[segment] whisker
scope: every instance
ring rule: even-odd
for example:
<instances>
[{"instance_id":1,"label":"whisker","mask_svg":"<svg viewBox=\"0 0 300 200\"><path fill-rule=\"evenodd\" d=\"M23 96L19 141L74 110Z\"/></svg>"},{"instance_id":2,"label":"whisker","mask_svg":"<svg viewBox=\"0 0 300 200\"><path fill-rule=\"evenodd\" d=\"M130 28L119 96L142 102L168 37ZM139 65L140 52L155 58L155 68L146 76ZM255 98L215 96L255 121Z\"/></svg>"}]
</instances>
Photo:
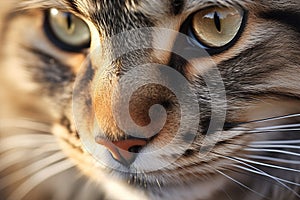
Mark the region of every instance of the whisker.
<instances>
[{"instance_id":1,"label":"whisker","mask_svg":"<svg viewBox=\"0 0 300 200\"><path fill-rule=\"evenodd\" d=\"M0 122L0 128L20 128L22 129L33 130L48 133L51 127L51 126L41 122L36 122L31 120L25 119L1 119Z\"/></svg>"},{"instance_id":2,"label":"whisker","mask_svg":"<svg viewBox=\"0 0 300 200\"><path fill-rule=\"evenodd\" d=\"M199 176L197 175L193 172L191 172L191 171L184 168L182 168L182 166L176 163L171 163L174 165L187 172L191 174L195 177ZM223 191L228 198L228 199L233 200L230 196L224 189L219 186L218 187L219 189ZM215 168L210 165L209 166L215 170L217 170Z\"/></svg>"},{"instance_id":3,"label":"whisker","mask_svg":"<svg viewBox=\"0 0 300 200\"><path fill-rule=\"evenodd\" d=\"M251 128L237 127L230 130L232 132L236 132L234 131L238 132L242 131L246 132L243 134L256 133L262 133L275 132L279 132L296 131L300 131L300 128L287 128L289 127L285 128L277 129L271 129L274 127L270 126L268 127L263 127L255 128L249 129Z\"/></svg>"},{"instance_id":4,"label":"whisker","mask_svg":"<svg viewBox=\"0 0 300 200\"><path fill-rule=\"evenodd\" d=\"M28 137L32 139L32 138L36 138L37 137L42 140L46 140L53 139L54 137L53 135L49 134L42 134L36 133L28 134L30 133L27 133L23 134L17 134L5 137L3 138L9 140L15 139L13 140L18 139L24 139L28 138ZM2 140L1 142L3 142Z\"/></svg>"},{"instance_id":5,"label":"whisker","mask_svg":"<svg viewBox=\"0 0 300 200\"><path fill-rule=\"evenodd\" d=\"M295 191L289 187L285 184L278 180L278 177L273 176L267 173L262 170L255 167L247 163L242 161L243 160L239 160L235 157L224 156L224 155L214 152L211 152L219 156L229 160L234 161L249 167L253 169L262 173L263 173L263 176L268 177L277 182L285 188L292 192L294 194L298 197L300 198L300 195Z\"/></svg>"},{"instance_id":6,"label":"whisker","mask_svg":"<svg viewBox=\"0 0 300 200\"><path fill-rule=\"evenodd\" d=\"M267 152L279 153L288 155L297 156L297 157L300 156L300 154L298 153L291 152L282 150L272 149L264 149L266 148L260 149L250 148L246 148L243 150L249 151L260 152L264 152L262 151Z\"/></svg>"},{"instance_id":7,"label":"whisker","mask_svg":"<svg viewBox=\"0 0 300 200\"><path fill-rule=\"evenodd\" d=\"M255 151L263 152L261 151L277 153L286 154L294 156L300 156L300 154L298 153L293 152L284 150L280 150L283 149L300 149L300 147L299 146L289 145L285 145L269 144L265 145L261 144L256 145L250 144L251 145L243 144L238 144L230 142L226 142L226 144L229 144L243 147L243 150L248 151Z\"/></svg>"},{"instance_id":8,"label":"whisker","mask_svg":"<svg viewBox=\"0 0 300 200\"><path fill-rule=\"evenodd\" d=\"M273 152L285 154L296 156L300 156L300 154L293 152L282 150L280 150L280 147L281 148L300 149L300 147L299 146L289 145L252 145L238 144L230 142L225 142L228 144L240 146L244 147L243 148L243 150L250 151L257 151L261 152L264 151L269 152ZM292 161L290 160L279 159L277 160L288 161ZM248 156L252 156L253 155L243 154L244 155ZM274 149L265 149L267 148L276 148ZM275 149L278 148L279 148L279 149ZM269 158L271 158L270 156Z\"/></svg>"},{"instance_id":9,"label":"whisker","mask_svg":"<svg viewBox=\"0 0 300 200\"><path fill-rule=\"evenodd\" d=\"M156 182L160 190L161 190L161 185L158 179L156 179Z\"/></svg>"},{"instance_id":10,"label":"whisker","mask_svg":"<svg viewBox=\"0 0 300 200\"><path fill-rule=\"evenodd\" d=\"M233 200L230 196L226 190L225 192L225 189L219 187L219 189L221 189L228 198L229 200Z\"/></svg>"},{"instance_id":11,"label":"whisker","mask_svg":"<svg viewBox=\"0 0 300 200\"><path fill-rule=\"evenodd\" d=\"M287 132L296 131L300 131L300 129L272 129L266 130L268 129L264 130L260 130L254 129L253 130L249 130L246 134L260 133L264 133L277 132Z\"/></svg>"},{"instance_id":12,"label":"whisker","mask_svg":"<svg viewBox=\"0 0 300 200\"><path fill-rule=\"evenodd\" d=\"M54 143L54 140L53 142L45 143L46 144L41 143L40 146L41 147L34 147L34 146L31 148L27 147L29 148L25 148L17 149L18 148L12 149L7 150L9 151L4 151L2 152L0 148L0 159L3 159L4 156L6 156L6 154L12 154L11 150L12 151L15 152L16 149L19 152L21 152L25 150L28 150L32 152L37 151L45 152L56 151L61 150L60 146L58 145L60 144Z\"/></svg>"},{"instance_id":13,"label":"whisker","mask_svg":"<svg viewBox=\"0 0 300 200\"><path fill-rule=\"evenodd\" d=\"M0 152L3 152L11 149L24 148L32 148L41 147L43 144L52 142L52 143L56 142L55 137L52 135L32 134L24 134L20 135L16 135L3 138L1 138L0 145Z\"/></svg>"},{"instance_id":14,"label":"whisker","mask_svg":"<svg viewBox=\"0 0 300 200\"><path fill-rule=\"evenodd\" d=\"M234 164L231 165L237 168L239 168L246 171L257 174L262 175L264 176L265 174L255 170L253 170L249 168ZM293 185L298 186L300 186L300 183L293 182L285 179L283 179L276 177L272 176L275 178L280 181Z\"/></svg>"},{"instance_id":15,"label":"whisker","mask_svg":"<svg viewBox=\"0 0 300 200\"><path fill-rule=\"evenodd\" d=\"M252 144L300 144L300 140L271 140L267 141L254 141L250 143Z\"/></svg>"},{"instance_id":16,"label":"whisker","mask_svg":"<svg viewBox=\"0 0 300 200\"><path fill-rule=\"evenodd\" d=\"M10 152L5 153L1 155L0 156L1 165L0 166L0 172L12 166L25 161L29 159L29 157L32 158L37 157L44 154L56 151L60 151L60 150L57 145L51 145L53 146L48 145L40 148L33 149L23 149L22 151Z\"/></svg>"},{"instance_id":17,"label":"whisker","mask_svg":"<svg viewBox=\"0 0 300 200\"><path fill-rule=\"evenodd\" d=\"M254 127L253 128L251 127L244 126L244 124L236 124L235 126L229 127L224 126L223 130L225 128L226 128L231 132L245 132L242 134L250 134L261 133L280 132L300 132L300 123L295 123L293 124L284 124L273 126ZM222 131L221 129L220 131Z\"/></svg>"},{"instance_id":18,"label":"whisker","mask_svg":"<svg viewBox=\"0 0 300 200\"><path fill-rule=\"evenodd\" d=\"M15 190L12 193L8 198L8 200L22 199L31 191L40 184L46 180L54 176L71 168L75 166L74 165L70 160L67 159L49 166L36 173L25 181Z\"/></svg>"},{"instance_id":19,"label":"whisker","mask_svg":"<svg viewBox=\"0 0 300 200\"><path fill-rule=\"evenodd\" d=\"M277 158L272 157L262 156L251 155L243 154L245 156L249 158L254 159L263 160L276 162L280 163L293 164L300 164L300 161L296 160L289 160Z\"/></svg>"},{"instance_id":20,"label":"whisker","mask_svg":"<svg viewBox=\"0 0 300 200\"><path fill-rule=\"evenodd\" d=\"M300 124L298 123L294 124L287 124L281 125L271 126L261 127L255 128L258 130L273 129L282 129L291 128L300 127Z\"/></svg>"},{"instance_id":21,"label":"whisker","mask_svg":"<svg viewBox=\"0 0 300 200\"><path fill-rule=\"evenodd\" d=\"M265 163L261 162L259 162L251 160L238 157L232 157L238 160L243 161L245 162L254 164L263 166L268 167L279 169L287 171L300 172L300 170L295 169L291 168L284 167L270 164Z\"/></svg>"},{"instance_id":22,"label":"whisker","mask_svg":"<svg viewBox=\"0 0 300 200\"><path fill-rule=\"evenodd\" d=\"M279 120L294 118L300 117L300 113L294 113L296 114L292 114L280 116L267 118L263 119L253 120L246 122L242 122L233 124L233 128L235 126L238 126L246 124L256 123L267 122Z\"/></svg>"},{"instance_id":23,"label":"whisker","mask_svg":"<svg viewBox=\"0 0 300 200\"><path fill-rule=\"evenodd\" d=\"M86 195L90 192L90 188L93 186L93 182L89 179L84 179L84 183L81 185L80 186L80 190L79 192L75 191L71 193L77 192L78 194L76 195L76 199L87 199ZM99 199L104 199L104 197L99 195ZM76 191L76 188L75 189Z\"/></svg>"},{"instance_id":24,"label":"whisker","mask_svg":"<svg viewBox=\"0 0 300 200\"><path fill-rule=\"evenodd\" d=\"M293 124L283 124L274 126L270 126L258 127L250 129L250 128L243 126L238 126L233 128L232 130L249 130L247 131L254 130L278 130L285 129L294 130L290 128L300 128L300 124L299 123L295 123ZM294 129L297 130L299 129Z\"/></svg>"},{"instance_id":25,"label":"whisker","mask_svg":"<svg viewBox=\"0 0 300 200\"><path fill-rule=\"evenodd\" d=\"M65 158L67 157L61 152L57 152L52 155L45 158L37 161L29 165L3 177L1 177L0 182L0 190L4 189L4 188L17 182L21 180L48 166Z\"/></svg>"},{"instance_id":26,"label":"whisker","mask_svg":"<svg viewBox=\"0 0 300 200\"><path fill-rule=\"evenodd\" d=\"M278 148L293 149L300 149L300 146L288 145L267 145L269 144L265 145L264 144L256 145L251 144L247 146L250 146L248 147L259 148Z\"/></svg>"},{"instance_id":27,"label":"whisker","mask_svg":"<svg viewBox=\"0 0 300 200\"><path fill-rule=\"evenodd\" d=\"M217 169L214 168L215 172L216 170L217 172L230 180L246 189L254 193L263 198L265 198L270 199L268 198L264 195L254 190L242 183L233 178Z\"/></svg>"}]
</instances>

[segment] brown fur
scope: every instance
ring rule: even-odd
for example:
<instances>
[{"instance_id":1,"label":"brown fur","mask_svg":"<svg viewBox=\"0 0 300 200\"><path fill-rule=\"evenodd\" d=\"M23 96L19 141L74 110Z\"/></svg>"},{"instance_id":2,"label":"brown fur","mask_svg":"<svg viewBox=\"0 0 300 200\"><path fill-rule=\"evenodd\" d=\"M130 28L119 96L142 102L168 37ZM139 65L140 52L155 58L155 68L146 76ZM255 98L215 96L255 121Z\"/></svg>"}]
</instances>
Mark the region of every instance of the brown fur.
<instances>
[{"instance_id":1,"label":"brown fur","mask_svg":"<svg viewBox=\"0 0 300 200\"><path fill-rule=\"evenodd\" d=\"M299 173L299 164L281 163L277 161L261 161L267 164L293 169L297 171L281 170L246 162L237 162L236 158L247 159L251 156L268 156L275 159L298 161L299 156L276 153L249 151L250 146L260 141L285 140L299 140L299 131L253 134L248 131L260 127L300 123L299 117L248 124L248 130L234 130L234 126L226 130L215 130L212 135L205 135L211 115L210 103L212 98L204 81L205 77L215 67L219 70L226 92L226 125L299 113L300 83L300 39L299 26L289 19L299 20L300 5L298 0L279 0L244 1L226 0L204 1L199 0L169 1L128 1L69 1L17 0L10 3L1 3L9 8L0 7L0 36L1 40L0 73L0 99L1 105L0 145L0 162L8 166L0 171L0 183L13 183L0 190L1 198L6 199L112 199L234 199L298 199L300 178ZM244 29L237 41L229 48L210 57L191 58L187 63L172 53L178 35L173 32L162 36L160 31L149 34L133 31L129 39L140 41L147 46L155 47L159 46L165 49L145 49L132 51L114 60L113 55L128 44L118 40L114 43L107 39L125 31L145 27L167 28L178 33L184 21L193 13L211 6L238 6L247 9L247 21ZM90 49L79 52L66 52L59 48L49 40L44 32L44 14L43 9L58 7L65 11L72 12L86 21L90 27L92 38ZM182 109L191 109L192 105L180 105L178 98L170 89L157 84L152 84L139 88L130 99L129 108L130 118L124 117L118 106L122 107L125 94L119 91L121 85L119 81L141 64L146 64L145 73L151 75L144 77L133 77L125 80L124 84L136 84L150 79L154 82L161 79L167 84L173 81L172 77L165 77L158 67L160 65L169 65L188 80L190 89L195 92L200 111L197 116L182 115ZM115 114L127 125L132 119L135 124L143 127L152 124L136 134L148 138L147 145L141 150L144 154L163 148L171 142L171 146L150 156L140 154L129 169L113 160L107 150L95 142L94 151L84 147L82 141L93 138L93 133L112 142L127 139L130 131L141 130L132 125L122 130ZM153 104L162 104L166 111L166 121L162 129L149 139L149 135L165 118L161 114L152 122L148 112ZM53 146L62 158L39 169L35 164L47 157L52 155L47 145ZM277 181L267 176L258 175L232 165L253 169L257 168L268 174L295 183L285 187ZM26 193L21 189L39 183L38 172L44 169L48 175L57 170L57 174ZM148 172L146 168L170 160L170 164L154 171ZM300 153L298 149L283 148L279 150L295 153ZM199 126L194 129L192 121L200 116ZM181 127L191 131L194 135L182 131ZM180 123L183 117L187 120L185 124ZM7 141L13 141L10 150ZM216 111L221 115L222 107ZM59 167L66 170L59 173ZM77 179L80 173L86 175ZM17 159L9 161L10 156ZM37 172L29 174L30 169ZM104 156L99 160L98 154ZM90 186L82 186L90 182ZM20 179L23 172L25 177ZM174 7L175 3L181 7ZM42 140L44 134L47 139Z\"/></svg>"}]
</instances>

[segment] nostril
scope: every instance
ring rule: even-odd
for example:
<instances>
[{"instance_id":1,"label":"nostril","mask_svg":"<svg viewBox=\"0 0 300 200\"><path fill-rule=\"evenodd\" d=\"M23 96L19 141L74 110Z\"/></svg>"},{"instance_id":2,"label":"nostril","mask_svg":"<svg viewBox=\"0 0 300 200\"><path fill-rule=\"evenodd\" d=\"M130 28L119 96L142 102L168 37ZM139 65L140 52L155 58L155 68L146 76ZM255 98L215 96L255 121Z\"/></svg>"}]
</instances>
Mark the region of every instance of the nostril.
<instances>
[{"instance_id":1,"label":"nostril","mask_svg":"<svg viewBox=\"0 0 300 200\"><path fill-rule=\"evenodd\" d=\"M139 153L143 147L142 145L137 145L130 147L128 150L129 152L134 153Z\"/></svg>"},{"instance_id":2,"label":"nostril","mask_svg":"<svg viewBox=\"0 0 300 200\"><path fill-rule=\"evenodd\" d=\"M169 101L164 101L162 102L161 103L161 104L164 108L168 110L171 109L172 105L173 104Z\"/></svg>"}]
</instances>

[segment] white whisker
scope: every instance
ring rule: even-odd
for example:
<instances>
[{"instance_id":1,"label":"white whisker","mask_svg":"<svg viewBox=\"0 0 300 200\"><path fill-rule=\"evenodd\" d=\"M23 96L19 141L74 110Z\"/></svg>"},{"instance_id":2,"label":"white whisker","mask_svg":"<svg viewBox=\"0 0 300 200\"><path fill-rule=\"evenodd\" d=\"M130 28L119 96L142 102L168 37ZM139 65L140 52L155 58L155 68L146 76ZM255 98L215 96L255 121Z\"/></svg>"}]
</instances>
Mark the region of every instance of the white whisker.
<instances>
[{"instance_id":1,"label":"white whisker","mask_svg":"<svg viewBox=\"0 0 300 200\"><path fill-rule=\"evenodd\" d=\"M32 121L27 119L1 119L0 124L0 128L20 128L22 129L33 130L48 133L51 127L51 126L44 123Z\"/></svg>"},{"instance_id":2,"label":"white whisker","mask_svg":"<svg viewBox=\"0 0 300 200\"><path fill-rule=\"evenodd\" d=\"M273 129L282 129L291 128L300 127L300 124L298 123L297 124L293 124L279 125L273 126L259 127L254 129L259 130L264 130L268 129L266 130Z\"/></svg>"},{"instance_id":3,"label":"white whisker","mask_svg":"<svg viewBox=\"0 0 300 200\"><path fill-rule=\"evenodd\" d=\"M279 132L296 132L300 131L300 124L298 123L296 124L290 124L282 125L272 126L268 126L252 128L240 126L232 127L234 128L230 129L231 133L233 131L242 131L247 133L248 134L257 134L262 133Z\"/></svg>"},{"instance_id":4,"label":"white whisker","mask_svg":"<svg viewBox=\"0 0 300 200\"><path fill-rule=\"evenodd\" d=\"M219 187L219 189L221 189L225 194L228 198L228 199L233 200L228 193L229 192L227 192L222 188Z\"/></svg>"},{"instance_id":5,"label":"white whisker","mask_svg":"<svg viewBox=\"0 0 300 200\"><path fill-rule=\"evenodd\" d=\"M269 152L278 153L290 155L294 156L298 156L296 157L300 156L300 154L298 153L291 152L282 150L272 149L268 149L262 148L260 149L248 148L243 149L247 151L262 152Z\"/></svg>"},{"instance_id":6,"label":"white whisker","mask_svg":"<svg viewBox=\"0 0 300 200\"><path fill-rule=\"evenodd\" d=\"M60 150L57 144L53 144L51 145L47 145L40 148L32 149L24 149L17 151L11 152L7 152L0 155L0 159L1 163L0 168L0 172L6 169L11 166L25 161L39 156L43 154L44 154L56 151L60 151Z\"/></svg>"},{"instance_id":7,"label":"white whisker","mask_svg":"<svg viewBox=\"0 0 300 200\"><path fill-rule=\"evenodd\" d=\"M289 158L289 160L277 158L264 156L251 155L243 154L243 156L253 159L263 160L276 162L281 163L292 164L296 164L296 165L300 164L300 161L296 160L290 160Z\"/></svg>"},{"instance_id":8,"label":"white whisker","mask_svg":"<svg viewBox=\"0 0 300 200\"><path fill-rule=\"evenodd\" d=\"M265 176L265 174L256 170L254 170L249 168L234 164L231 165L237 168L241 168L240 169L253 173ZM293 185L300 186L300 183L296 183L285 179L283 179L270 175L271 176L275 179L280 181L283 182Z\"/></svg>"},{"instance_id":9,"label":"white whisker","mask_svg":"<svg viewBox=\"0 0 300 200\"><path fill-rule=\"evenodd\" d=\"M281 148L296 149L300 149L300 146L288 145L264 145L260 144L262 145L248 145L249 147L258 148Z\"/></svg>"},{"instance_id":10,"label":"white whisker","mask_svg":"<svg viewBox=\"0 0 300 200\"><path fill-rule=\"evenodd\" d=\"M29 178L24 182L15 190L13 192L8 198L7 200L11 200L22 199L32 190L40 184L46 180L56 175L73 167L74 167L74 164L69 160L67 159L49 166L43 169Z\"/></svg>"},{"instance_id":11,"label":"white whisker","mask_svg":"<svg viewBox=\"0 0 300 200\"><path fill-rule=\"evenodd\" d=\"M271 140L267 141L254 141L250 143L252 144L300 144L300 140Z\"/></svg>"},{"instance_id":12,"label":"white whisker","mask_svg":"<svg viewBox=\"0 0 300 200\"><path fill-rule=\"evenodd\" d=\"M23 134L21 135L17 135L6 137L1 139L0 144L0 152L3 152L11 149L24 148L35 148L40 147L45 144L52 142L53 143L58 142L54 139L56 138L52 135L34 134Z\"/></svg>"},{"instance_id":13,"label":"white whisker","mask_svg":"<svg viewBox=\"0 0 300 200\"><path fill-rule=\"evenodd\" d=\"M80 190L77 196L76 196L77 198L75 199L87 199L86 196L86 194L90 191L90 187L91 188L93 183L90 179L86 179L84 183L80 188Z\"/></svg>"},{"instance_id":14,"label":"white whisker","mask_svg":"<svg viewBox=\"0 0 300 200\"><path fill-rule=\"evenodd\" d=\"M274 129L266 130L268 129L264 130L260 130L262 129L256 130L258 129L252 129L254 130L250 130L246 133L248 134L249 133L255 134L253 133L263 133L278 132L283 132L296 131L300 131L300 129Z\"/></svg>"},{"instance_id":15,"label":"white whisker","mask_svg":"<svg viewBox=\"0 0 300 200\"><path fill-rule=\"evenodd\" d=\"M37 161L29 165L3 177L1 177L0 182L0 190L1 190L6 187L15 183L22 179L27 177L48 166L65 158L67 157L61 152L57 152L50 156L48 156L45 158Z\"/></svg>"},{"instance_id":16,"label":"white whisker","mask_svg":"<svg viewBox=\"0 0 300 200\"><path fill-rule=\"evenodd\" d=\"M191 174L195 177L197 177L197 175L193 172L191 172L191 171L184 168L182 168L182 166L176 163L173 163L173 165L174 165L181 168L183 170L190 174ZM223 188L219 187L218 188L223 191L228 198L228 199L232 200L232 198L230 196ZM215 168L210 165L209 165L212 169L217 170Z\"/></svg>"},{"instance_id":17,"label":"white whisker","mask_svg":"<svg viewBox=\"0 0 300 200\"><path fill-rule=\"evenodd\" d=\"M277 182L285 188L292 192L294 194L298 197L300 198L300 195L295 191L289 187L285 184L278 180L278 178L267 173L262 170L255 167L247 163L242 161L243 160L240 160L236 157L232 157L224 156L218 153L214 153L216 154L217 154L217 155L229 160L234 161L238 163L242 164L251 168L262 173L263 176L268 177Z\"/></svg>"},{"instance_id":18,"label":"white whisker","mask_svg":"<svg viewBox=\"0 0 300 200\"><path fill-rule=\"evenodd\" d=\"M239 130L237 131L241 130L252 131L257 131L274 130L297 130L295 131L299 130L300 124L298 123L294 124L285 124L273 126L268 126L252 128L245 127L241 126L242 127L238 126L232 129L233 130Z\"/></svg>"},{"instance_id":19,"label":"white whisker","mask_svg":"<svg viewBox=\"0 0 300 200\"><path fill-rule=\"evenodd\" d=\"M266 198L264 195L254 190L242 183L233 178L217 169L214 168L215 172L216 170L217 172L230 180L246 189L256 194L261 197Z\"/></svg>"},{"instance_id":20,"label":"white whisker","mask_svg":"<svg viewBox=\"0 0 300 200\"><path fill-rule=\"evenodd\" d=\"M291 114L282 116L267 118L263 119L253 120L252 121L239 123L238 125L242 125L246 124L255 123L267 122L279 120L286 119L295 118L300 117L300 113L295 113L297 114Z\"/></svg>"},{"instance_id":21,"label":"white whisker","mask_svg":"<svg viewBox=\"0 0 300 200\"><path fill-rule=\"evenodd\" d=\"M249 163L250 163L263 166L268 167L279 169L287 171L300 172L300 170L295 169L291 168L284 167L270 164L265 163L261 162L259 162L251 160L238 157L234 157L234 158L239 160L242 161Z\"/></svg>"}]
</instances>

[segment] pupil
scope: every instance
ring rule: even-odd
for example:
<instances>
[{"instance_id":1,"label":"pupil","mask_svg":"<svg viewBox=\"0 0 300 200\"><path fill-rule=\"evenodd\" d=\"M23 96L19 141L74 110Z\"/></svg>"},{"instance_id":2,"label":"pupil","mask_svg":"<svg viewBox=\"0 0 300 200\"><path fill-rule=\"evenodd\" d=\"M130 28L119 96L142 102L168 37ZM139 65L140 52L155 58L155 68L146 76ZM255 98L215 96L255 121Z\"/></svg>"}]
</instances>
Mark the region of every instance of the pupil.
<instances>
[{"instance_id":1,"label":"pupil","mask_svg":"<svg viewBox=\"0 0 300 200\"><path fill-rule=\"evenodd\" d=\"M72 18L70 13L68 13L67 16L67 26L68 30L70 30L72 25Z\"/></svg>"},{"instance_id":2,"label":"pupil","mask_svg":"<svg viewBox=\"0 0 300 200\"><path fill-rule=\"evenodd\" d=\"M214 22L216 27L219 32L221 32L221 23L219 15L216 11L214 14Z\"/></svg>"}]
</instances>

